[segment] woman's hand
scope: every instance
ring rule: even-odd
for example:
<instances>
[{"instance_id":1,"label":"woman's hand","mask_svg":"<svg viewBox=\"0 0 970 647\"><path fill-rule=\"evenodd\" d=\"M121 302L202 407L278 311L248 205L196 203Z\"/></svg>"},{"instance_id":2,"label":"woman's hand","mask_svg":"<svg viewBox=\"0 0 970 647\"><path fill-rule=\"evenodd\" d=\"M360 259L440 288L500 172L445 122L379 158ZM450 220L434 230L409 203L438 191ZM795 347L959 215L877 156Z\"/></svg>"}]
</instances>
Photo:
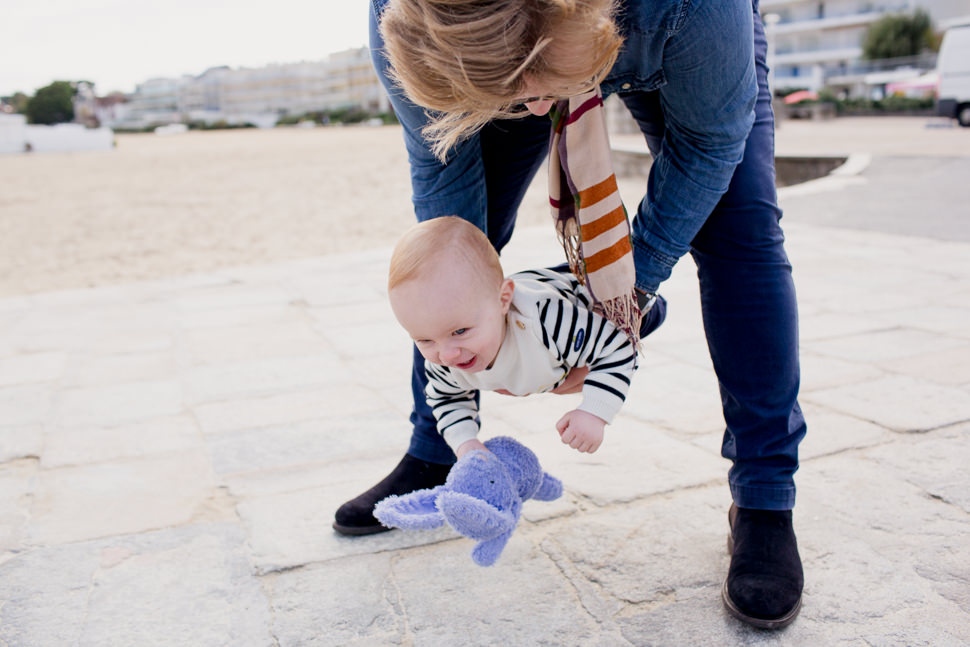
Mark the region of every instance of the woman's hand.
<instances>
[{"instance_id":1,"label":"woman's hand","mask_svg":"<svg viewBox=\"0 0 970 647\"><path fill-rule=\"evenodd\" d=\"M585 379L589 372L588 367L576 367L570 370L562 384L561 384L550 392L557 394L571 394L581 392Z\"/></svg>"}]
</instances>

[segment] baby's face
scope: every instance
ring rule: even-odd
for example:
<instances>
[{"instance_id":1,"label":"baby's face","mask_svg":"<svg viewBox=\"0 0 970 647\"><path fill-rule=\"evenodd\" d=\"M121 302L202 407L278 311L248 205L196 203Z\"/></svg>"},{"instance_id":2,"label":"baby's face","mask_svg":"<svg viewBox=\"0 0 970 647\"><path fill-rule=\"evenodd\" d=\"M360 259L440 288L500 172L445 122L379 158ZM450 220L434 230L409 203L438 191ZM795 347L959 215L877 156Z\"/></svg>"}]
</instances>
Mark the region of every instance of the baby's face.
<instances>
[{"instance_id":1,"label":"baby's face","mask_svg":"<svg viewBox=\"0 0 970 647\"><path fill-rule=\"evenodd\" d=\"M432 363L471 372L481 371L491 366L497 355L504 337L506 316L510 306L513 289L512 281L507 279L499 286L489 286L464 272L441 272L438 276L406 281L389 292L391 305L397 319L414 341L421 354Z\"/></svg>"}]
</instances>

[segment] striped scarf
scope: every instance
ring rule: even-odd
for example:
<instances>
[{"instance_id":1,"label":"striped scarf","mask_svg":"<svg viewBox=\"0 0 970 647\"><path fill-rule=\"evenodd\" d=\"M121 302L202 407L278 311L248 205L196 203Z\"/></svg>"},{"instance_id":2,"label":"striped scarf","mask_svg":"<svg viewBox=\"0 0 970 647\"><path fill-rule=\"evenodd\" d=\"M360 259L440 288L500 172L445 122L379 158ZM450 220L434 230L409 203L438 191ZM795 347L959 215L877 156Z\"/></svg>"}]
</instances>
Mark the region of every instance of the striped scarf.
<instances>
[{"instance_id":1,"label":"striped scarf","mask_svg":"<svg viewBox=\"0 0 970 647\"><path fill-rule=\"evenodd\" d=\"M617 186L611 160L602 98L597 88L589 92L566 99L559 100L551 111L552 130L549 154L549 185L550 203L557 233L565 251L571 270L590 292L598 309L638 346L640 314L634 290L635 275L629 223Z\"/></svg>"}]
</instances>

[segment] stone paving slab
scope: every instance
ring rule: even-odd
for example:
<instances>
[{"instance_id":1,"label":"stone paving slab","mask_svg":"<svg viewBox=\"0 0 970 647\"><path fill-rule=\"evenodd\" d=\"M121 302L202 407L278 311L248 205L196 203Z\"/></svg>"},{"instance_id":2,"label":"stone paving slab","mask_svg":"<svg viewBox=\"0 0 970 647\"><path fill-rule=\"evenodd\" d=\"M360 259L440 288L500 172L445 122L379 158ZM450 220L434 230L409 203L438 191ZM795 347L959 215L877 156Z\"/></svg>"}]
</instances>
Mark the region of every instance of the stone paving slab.
<instances>
[{"instance_id":1,"label":"stone paving slab","mask_svg":"<svg viewBox=\"0 0 970 647\"><path fill-rule=\"evenodd\" d=\"M801 306L802 402L811 429L803 448L795 522L806 567L805 605L799 620L783 632L767 633L743 627L724 613L718 593L726 568L727 463L719 457L722 428L718 392L700 325L696 280L689 260L679 264L664 291L669 303L668 322L645 342L644 366L601 451L588 457L562 446L552 426L576 398L483 396L483 435L512 434L522 439L565 484L567 494L556 503L527 503L523 522L496 566L482 570L470 561L471 543L448 530L348 539L330 530L334 508L381 477L398 461L407 441L409 345L387 308L383 285L388 250L226 270L205 275L0 300L0 645L86 645L607 645L964 645L970 643L970 478L966 469L970 439L970 244L785 223ZM504 255L507 271L558 262L561 254L548 230L522 228Z\"/></svg>"},{"instance_id":2,"label":"stone paving slab","mask_svg":"<svg viewBox=\"0 0 970 647\"><path fill-rule=\"evenodd\" d=\"M70 543L28 551L0 566L0 596L3 600L0 643L12 646L61 647L65 645L129 647L133 645L256 646L272 645L270 606L259 579L253 577L247 556L245 535L236 523L188 525L158 531L88 542Z\"/></svg>"}]
</instances>

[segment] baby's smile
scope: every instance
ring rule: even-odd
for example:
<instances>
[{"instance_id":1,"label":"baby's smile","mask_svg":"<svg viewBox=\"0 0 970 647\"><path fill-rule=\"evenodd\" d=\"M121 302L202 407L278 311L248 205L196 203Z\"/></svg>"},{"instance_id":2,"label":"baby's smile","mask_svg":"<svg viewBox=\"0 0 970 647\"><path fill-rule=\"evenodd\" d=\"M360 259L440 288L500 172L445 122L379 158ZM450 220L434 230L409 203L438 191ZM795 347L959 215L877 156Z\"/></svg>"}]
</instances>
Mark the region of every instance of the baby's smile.
<instances>
[{"instance_id":1,"label":"baby's smile","mask_svg":"<svg viewBox=\"0 0 970 647\"><path fill-rule=\"evenodd\" d=\"M476 362L477 356L473 356L471 359L465 362L456 364L456 367L462 370L468 370L472 368Z\"/></svg>"}]
</instances>

